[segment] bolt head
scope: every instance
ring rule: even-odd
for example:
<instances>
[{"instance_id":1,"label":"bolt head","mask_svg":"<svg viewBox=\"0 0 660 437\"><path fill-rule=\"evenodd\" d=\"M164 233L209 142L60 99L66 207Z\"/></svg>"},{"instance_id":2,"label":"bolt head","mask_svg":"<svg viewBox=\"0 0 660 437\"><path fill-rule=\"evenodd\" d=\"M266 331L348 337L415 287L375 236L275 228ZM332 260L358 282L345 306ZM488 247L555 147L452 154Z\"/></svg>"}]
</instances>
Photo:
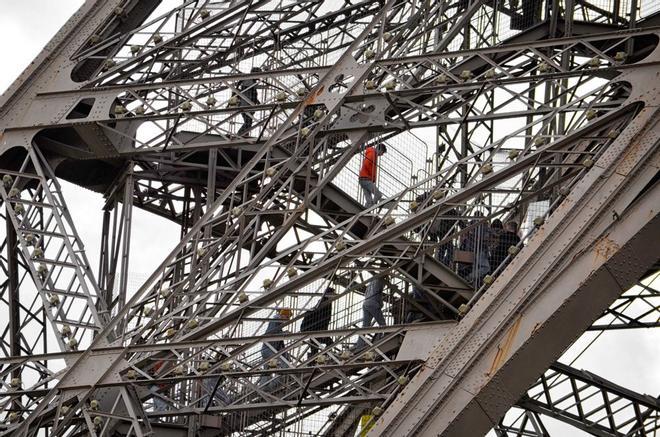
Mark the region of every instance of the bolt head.
<instances>
[{"instance_id":1,"label":"bolt head","mask_svg":"<svg viewBox=\"0 0 660 437\"><path fill-rule=\"evenodd\" d=\"M435 200L439 200L445 197L445 191L440 189L441 190L435 190L432 195L433 199Z\"/></svg>"},{"instance_id":2,"label":"bolt head","mask_svg":"<svg viewBox=\"0 0 660 437\"><path fill-rule=\"evenodd\" d=\"M442 85L448 83L448 76L443 73L444 74L440 74L436 79L436 83Z\"/></svg>"},{"instance_id":3,"label":"bolt head","mask_svg":"<svg viewBox=\"0 0 660 437\"><path fill-rule=\"evenodd\" d=\"M248 302L249 298L247 294L243 291L240 291L238 295L238 299L241 304Z\"/></svg>"}]
</instances>

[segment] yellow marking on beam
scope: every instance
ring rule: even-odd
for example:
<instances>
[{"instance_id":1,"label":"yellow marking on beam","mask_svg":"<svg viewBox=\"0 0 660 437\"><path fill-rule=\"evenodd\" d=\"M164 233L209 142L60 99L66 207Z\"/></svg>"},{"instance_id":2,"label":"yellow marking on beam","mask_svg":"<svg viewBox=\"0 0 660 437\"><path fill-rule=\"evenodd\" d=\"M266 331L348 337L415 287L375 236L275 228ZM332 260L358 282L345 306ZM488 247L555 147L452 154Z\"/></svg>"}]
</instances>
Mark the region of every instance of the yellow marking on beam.
<instances>
[{"instance_id":1,"label":"yellow marking on beam","mask_svg":"<svg viewBox=\"0 0 660 437\"><path fill-rule=\"evenodd\" d=\"M504 363L513 344L513 342L520 328L522 317L520 314L507 333L505 337L503 343L498 344L498 351L494 359L490 369L487 375L490 376L494 374Z\"/></svg>"}]
</instances>

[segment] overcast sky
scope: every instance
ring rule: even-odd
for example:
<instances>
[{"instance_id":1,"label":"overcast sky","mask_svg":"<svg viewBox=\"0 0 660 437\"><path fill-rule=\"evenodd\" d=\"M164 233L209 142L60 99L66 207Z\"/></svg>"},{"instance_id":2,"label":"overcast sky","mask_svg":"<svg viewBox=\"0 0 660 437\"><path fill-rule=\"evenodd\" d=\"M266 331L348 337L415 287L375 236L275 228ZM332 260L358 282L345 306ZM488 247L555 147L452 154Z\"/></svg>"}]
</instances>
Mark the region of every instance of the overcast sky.
<instances>
[{"instance_id":1,"label":"overcast sky","mask_svg":"<svg viewBox=\"0 0 660 437\"><path fill-rule=\"evenodd\" d=\"M83 2L78 0L0 0L0 90L5 90L15 78L31 61L68 18ZM657 397L660 393L660 329L647 330L614 331L603 334L573 366L583 368L631 389ZM131 267L134 284L144 279L165 256L178 240L178 229L171 223L136 210L134 216ZM94 272L97 268L101 224L101 208L104 199L98 194L64 183L64 193L80 234L85 244ZM597 334L585 334L561 360L568 362ZM560 429L559 433L552 435L573 436L585 435L570 428L554 424L553 429Z\"/></svg>"}]
</instances>

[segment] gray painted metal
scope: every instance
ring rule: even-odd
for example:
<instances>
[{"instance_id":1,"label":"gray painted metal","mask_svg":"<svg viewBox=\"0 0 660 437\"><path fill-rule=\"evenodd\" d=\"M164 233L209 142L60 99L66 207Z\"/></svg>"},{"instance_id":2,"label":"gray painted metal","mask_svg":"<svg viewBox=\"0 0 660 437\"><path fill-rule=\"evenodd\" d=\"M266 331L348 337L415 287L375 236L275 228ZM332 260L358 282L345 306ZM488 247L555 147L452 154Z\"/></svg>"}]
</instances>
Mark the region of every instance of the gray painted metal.
<instances>
[{"instance_id":1,"label":"gray painted metal","mask_svg":"<svg viewBox=\"0 0 660 437\"><path fill-rule=\"evenodd\" d=\"M585 330L620 293L658 259L657 249L648 244L657 235L658 165L657 91L649 86L658 76L657 20L638 17L638 2L599 4L586 0L579 9L548 1L503 4L490 1L282 1L275 8L267 1L185 1L170 8L155 0L88 1L0 99L0 166L3 179L0 189L8 229L0 269L9 278L0 287L10 297L13 322L2 341L10 350L2 356L1 435L35 436L47 426L53 435L208 435L300 434L311 427L324 435L355 429L358 416L376 406L387 407L371 434L435 433L475 436L493 426L571 340ZM493 284L470 283L433 257L447 243L459 245L475 228L475 213L522 222L546 200L545 224L530 228L524 245L510 255L506 267L492 268ZM340 181L364 141L405 141L407 130L436 128L436 149L424 155L425 164L406 179L398 166L380 183L397 182L380 205L363 210L359 192L340 187ZM181 225L181 242L133 296L127 291L133 206L170 219ZM57 182L58 177L104 194L107 199L97 283ZM327 285L336 286L332 331L263 335L264 325L281 305L295 306L298 312L288 326L293 332ZM365 286L378 275L388 277L386 312L393 326L356 328ZM463 222L443 236L429 237L432 226L456 211ZM442 324L405 324L406 311L414 310ZM18 333L16 315L24 326L38 326L38 345ZM526 412L527 423L540 435L547 435L536 413ZM609 314L648 326L649 314L629 320L616 304ZM260 355L264 346L274 352L275 366ZM258 102L243 84L258 82ZM229 401L211 401L219 389L231 395ZM268 66L267 71L244 72L247 64ZM38 295L27 298L26 287L31 277ZM48 323L59 344L46 343ZM413 289L421 290L430 303L417 302ZM412 161L404 152L393 165ZM217 377L211 394L204 381ZM282 340L286 346L274 351L271 343ZM368 347L351 350L359 338Z\"/></svg>"}]
</instances>

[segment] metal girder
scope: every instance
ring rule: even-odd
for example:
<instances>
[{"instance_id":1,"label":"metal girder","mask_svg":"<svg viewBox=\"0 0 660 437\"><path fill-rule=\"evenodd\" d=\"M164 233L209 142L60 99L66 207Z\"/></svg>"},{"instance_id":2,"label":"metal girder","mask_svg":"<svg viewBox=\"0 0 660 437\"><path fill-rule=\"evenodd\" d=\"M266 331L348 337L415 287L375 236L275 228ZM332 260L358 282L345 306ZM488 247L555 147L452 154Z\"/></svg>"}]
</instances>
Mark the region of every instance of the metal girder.
<instances>
[{"instance_id":1,"label":"metal girder","mask_svg":"<svg viewBox=\"0 0 660 437\"><path fill-rule=\"evenodd\" d=\"M558 362L551 365L549 369L517 404L521 408L565 422L592 435L604 437L625 436L639 436L654 435L660 427L660 398L633 392L589 372L575 369L567 365Z\"/></svg>"},{"instance_id":2,"label":"metal girder","mask_svg":"<svg viewBox=\"0 0 660 437\"><path fill-rule=\"evenodd\" d=\"M528 254L513 261L461 323L452 338L438 347L427 363L429 367L418 374L402 395L385 413L372 432L379 435L395 435L402 432L428 432L432 429L434 434L485 432L494 417L498 417L515 401L516 391L523 390L526 378L543 369L572 338L557 333L588 327L587 316L571 320L572 310L593 311L595 318L617 295L604 296L598 305L594 299L587 306L581 303L593 288L609 285L620 292L634 282L657 258L655 251L645 246L643 240L657 238L658 227L655 206L659 189L657 185L647 188L658 171L658 132L656 110L650 109L630 126L631 134L609 153L576 187L571 195L556 209L537 236L524 249ZM629 214L626 219L622 213L620 222L604 216L612 209ZM631 257L640 261L640 268L623 268ZM638 96L648 102L658 101L658 94ZM562 240L560 228L573 237L571 244ZM585 211L577 201L583 196L582 205L590 202L591 210ZM561 258L571 262L562 266L557 254L569 250ZM641 71L630 79L642 81L646 74ZM541 262L522 265L522 259L535 259ZM500 306L500 299L506 299L509 304ZM642 199L636 204L630 204L638 196ZM466 359L473 363L465 368ZM600 199L592 196L602 192ZM551 340L547 332L554 331ZM580 228L589 224L589 230ZM544 238L554 234L555 239ZM639 81L637 87L645 89Z\"/></svg>"},{"instance_id":3,"label":"metal girder","mask_svg":"<svg viewBox=\"0 0 660 437\"><path fill-rule=\"evenodd\" d=\"M660 291L655 283L658 277L658 273L654 273L637 284L618 298L605 312L588 330L599 331L623 329L652 328L660 327Z\"/></svg>"},{"instance_id":4,"label":"metal girder","mask_svg":"<svg viewBox=\"0 0 660 437\"><path fill-rule=\"evenodd\" d=\"M536 412L525 410L520 411L514 408L508 414L516 414L515 419L510 421L506 418L502 419L498 425L492 429L497 437L551 437L543 423L540 415Z\"/></svg>"},{"instance_id":5,"label":"metal girder","mask_svg":"<svg viewBox=\"0 0 660 437\"><path fill-rule=\"evenodd\" d=\"M3 380L38 369L40 377L0 391L0 406L7 411L0 433L34 436L46 427L55 435L258 434L344 433L354 428L356 415L388 407L371 432L391 433L422 416L416 432L469 423L468 436L486 428L474 401L496 425L504 411L555 356L561 345L587 327L631 279L614 268L634 248L642 266L651 256L639 233L653 234L653 171L657 171L655 112L658 97L647 89L648 78L657 68L657 28L638 25L650 13L635 2L541 1L514 3L474 0L440 2L392 1L185 1L173 6L150 1L88 1L0 101L0 165L3 175L28 183L16 192L4 180L0 192L21 251L15 258L9 233L1 270L9 275L2 292L16 296L16 266L30 272L43 293L27 311L19 294L19 316L30 322L49 316L57 333L74 319L95 321L79 328L91 333L75 342L82 350L37 349L10 332L10 351L1 359ZM127 290L132 212L134 205L181 224L181 242L134 295ZM490 279L467 276L453 260L437 261L448 244L459 249L483 223L496 218L524 223L524 242L507 248L506 262L488 268ZM106 216L97 286L55 181L59 177L105 194L116 221ZM74 262L53 258L55 269L76 271L77 283L45 290L23 233L18 203L33 217L56 211L53 220L72 234L52 231L48 238L72 237L66 251ZM362 209L355 156L364 142L387 142L379 183L386 194L381 204ZM387 278L384 309L390 327L359 327L365 287L378 276ZM295 332L330 284L337 288L330 331ZM635 312L622 299L595 326L651 326L657 308ZM563 321L593 285L618 279L584 312L552 334L552 314ZM500 425L499 433L548 435L536 413L527 413L522 424ZM264 336L264 327L282 305L297 310L283 335ZM469 381L453 392L469 396L450 404L428 396L449 378ZM551 345L509 386L507 377L526 354L539 346L538 335ZM407 325L412 309L432 320L461 318L459 325ZM497 343L506 346L486 377L474 377L462 359L476 370L489 361ZM436 128L434 150L411 133ZM50 310L56 294L64 311L39 316L39 303ZM442 235L432 234L444 220L454 224ZM529 339L506 332L513 322ZM470 347L449 355L459 338ZM648 289L636 301L655 302ZM51 367L58 359L68 363L66 368ZM27 199L36 189L45 195ZM456 409L456 419L442 416Z\"/></svg>"}]
</instances>

